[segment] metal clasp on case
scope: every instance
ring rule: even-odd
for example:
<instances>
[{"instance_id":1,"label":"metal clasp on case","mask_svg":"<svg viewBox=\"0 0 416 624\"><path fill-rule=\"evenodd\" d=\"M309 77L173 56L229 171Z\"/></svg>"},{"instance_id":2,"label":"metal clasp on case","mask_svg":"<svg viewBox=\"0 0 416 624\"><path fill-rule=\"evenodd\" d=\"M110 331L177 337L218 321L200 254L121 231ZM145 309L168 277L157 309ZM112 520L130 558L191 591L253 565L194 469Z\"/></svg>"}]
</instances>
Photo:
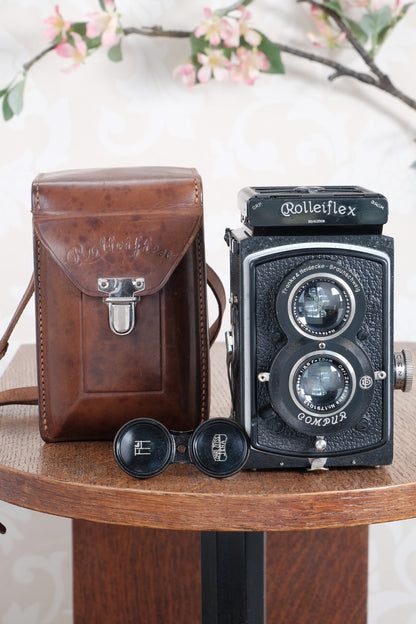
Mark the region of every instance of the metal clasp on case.
<instances>
[{"instance_id":1,"label":"metal clasp on case","mask_svg":"<svg viewBox=\"0 0 416 624\"><path fill-rule=\"evenodd\" d=\"M118 335L127 335L132 331L135 321L135 305L141 299L135 295L145 289L145 279L141 277L135 278L103 278L98 278L98 290L109 295L104 300L109 309L109 322L111 330Z\"/></svg>"}]
</instances>

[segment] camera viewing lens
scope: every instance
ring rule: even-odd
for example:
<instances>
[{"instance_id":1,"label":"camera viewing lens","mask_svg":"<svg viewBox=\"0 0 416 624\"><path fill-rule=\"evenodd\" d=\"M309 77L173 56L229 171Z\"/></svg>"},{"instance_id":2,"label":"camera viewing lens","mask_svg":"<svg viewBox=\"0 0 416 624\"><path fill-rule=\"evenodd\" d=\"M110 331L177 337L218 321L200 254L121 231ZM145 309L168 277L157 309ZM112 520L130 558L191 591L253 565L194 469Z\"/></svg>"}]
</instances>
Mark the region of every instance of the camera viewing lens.
<instances>
[{"instance_id":1,"label":"camera viewing lens","mask_svg":"<svg viewBox=\"0 0 416 624\"><path fill-rule=\"evenodd\" d=\"M294 377L295 393L298 402L302 407L310 412L317 413L326 413L338 410L344 407L351 396L352 390L352 376L345 365L335 357L321 356L320 357L308 358L297 370Z\"/></svg>"},{"instance_id":2,"label":"camera viewing lens","mask_svg":"<svg viewBox=\"0 0 416 624\"><path fill-rule=\"evenodd\" d=\"M326 276L316 276L302 283L295 291L291 300L291 313L298 327L309 335L323 336L335 333L347 325L351 317L352 301L346 286Z\"/></svg>"}]
</instances>

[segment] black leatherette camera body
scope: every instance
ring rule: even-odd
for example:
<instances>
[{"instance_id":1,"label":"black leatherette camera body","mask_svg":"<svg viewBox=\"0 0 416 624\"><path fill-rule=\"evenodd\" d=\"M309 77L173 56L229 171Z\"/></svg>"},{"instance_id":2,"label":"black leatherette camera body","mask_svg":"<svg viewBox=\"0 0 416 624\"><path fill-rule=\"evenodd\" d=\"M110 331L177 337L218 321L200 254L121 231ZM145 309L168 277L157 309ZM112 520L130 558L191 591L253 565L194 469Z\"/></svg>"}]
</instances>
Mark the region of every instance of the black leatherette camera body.
<instances>
[{"instance_id":1,"label":"black leatherette camera body","mask_svg":"<svg viewBox=\"0 0 416 624\"><path fill-rule=\"evenodd\" d=\"M387 218L387 203L384 197L357 187L329 187L299 188L245 188L240 193L243 227L225 232L230 249L231 327L227 346L234 418L244 426L252 443L247 468L286 468L291 467L324 468L332 466L384 465L391 463L393 455L393 398L394 382L393 323L393 239L380 233ZM257 206L258 213L249 212L252 205Z\"/></svg>"}]
</instances>

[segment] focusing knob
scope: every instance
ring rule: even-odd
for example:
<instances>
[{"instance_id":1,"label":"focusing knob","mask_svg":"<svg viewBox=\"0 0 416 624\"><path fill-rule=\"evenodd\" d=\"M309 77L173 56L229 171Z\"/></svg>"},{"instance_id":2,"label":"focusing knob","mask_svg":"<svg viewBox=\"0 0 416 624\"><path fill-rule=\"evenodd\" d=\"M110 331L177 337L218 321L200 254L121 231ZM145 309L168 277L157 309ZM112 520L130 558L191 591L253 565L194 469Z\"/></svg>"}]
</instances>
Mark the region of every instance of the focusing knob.
<instances>
[{"instance_id":1,"label":"focusing knob","mask_svg":"<svg viewBox=\"0 0 416 624\"><path fill-rule=\"evenodd\" d=\"M411 390L413 379L413 366L411 352L407 349L403 349L400 351L394 353L394 388L407 392Z\"/></svg>"}]
</instances>

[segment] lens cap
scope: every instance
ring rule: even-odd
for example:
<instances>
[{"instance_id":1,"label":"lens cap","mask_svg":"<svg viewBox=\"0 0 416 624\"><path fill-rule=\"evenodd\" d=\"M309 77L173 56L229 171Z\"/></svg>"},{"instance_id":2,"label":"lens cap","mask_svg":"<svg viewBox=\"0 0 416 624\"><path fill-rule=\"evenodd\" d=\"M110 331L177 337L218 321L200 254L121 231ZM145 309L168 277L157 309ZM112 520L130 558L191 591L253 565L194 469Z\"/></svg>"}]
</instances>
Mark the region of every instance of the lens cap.
<instances>
[{"instance_id":1,"label":"lens cap","mask_svg":"<svg viewBox=\"0 0 416 624\"><path fill-rule=\"evenodd\" d=\"M231 476L242 469L247 459L249 450L249 442L246 432L239 424L234 421L223 418L210 419L199 426L194 433L190 442L190 452L192 461L201 471L210 476L219 478Z\"/></svg>"},{"instance_id":2,"label":"lens cap","mask_svg":"<svg viewBox=\"0 0 416 624\"><path fill-rule=\"evenodd\" d=\"M127 473L138 478L148 478L160 474L170 464L174 454L174 443L171 435L166 427L155 419L139 418L126 423L117 433L114 443L114 455L119 466Z\"/></svg>"}]
</instances>

